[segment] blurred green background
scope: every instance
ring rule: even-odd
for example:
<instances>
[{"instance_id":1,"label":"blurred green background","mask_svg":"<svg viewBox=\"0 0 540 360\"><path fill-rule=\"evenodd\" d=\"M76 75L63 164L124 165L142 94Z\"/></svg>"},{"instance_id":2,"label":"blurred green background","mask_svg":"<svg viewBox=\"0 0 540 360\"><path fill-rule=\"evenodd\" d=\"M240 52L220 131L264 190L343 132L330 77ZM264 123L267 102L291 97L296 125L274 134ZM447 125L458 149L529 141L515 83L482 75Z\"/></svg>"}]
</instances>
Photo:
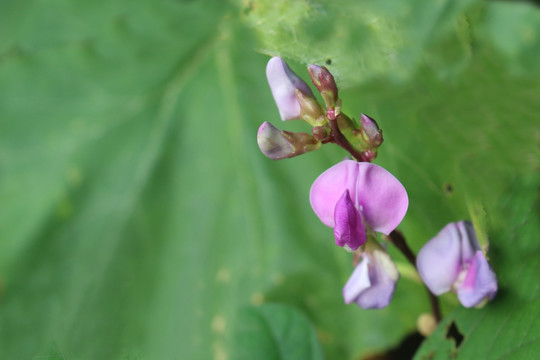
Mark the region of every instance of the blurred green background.
<instances>
[{"instance_id":1,"label":"blurred green background","mask_svg":"<svg viewBox=\"0 0 540 360\"><path fill-rule=\"evenodd\" d=\"M256 130L263 120L290 131L310 131L304 122L281 122L266 81L265 66L270 55L282 55L302 78L308 79L305 63L326 64L339 82L344 112L356 118L363 112L375 118L384 130L385 140L377 160L406 185L411 208L400 227L416 251L450 221L473 218L490 242L489 256L499 279L500 291L496 299L483 309L462 309L452 294L442 296L445 320L420 349L417 359L533 359L540 351L540 12L535 3L467 0L359 1L303 0L83 1L79 0L15 1L0 2L0 359L360 359L396 346L414 330L418 315L429 310L424 289L400 253L388 249L403 273L390 307L374 312L343 304L341 289L352 271L351 256L333 244L332 230L322 225L309 207L309 186L320 173L343 158L344 152L332 145L294 159L272 162L258 152ZM465 338L459 346L445 334L453 322Z\"/></svg>"}]
</instances>

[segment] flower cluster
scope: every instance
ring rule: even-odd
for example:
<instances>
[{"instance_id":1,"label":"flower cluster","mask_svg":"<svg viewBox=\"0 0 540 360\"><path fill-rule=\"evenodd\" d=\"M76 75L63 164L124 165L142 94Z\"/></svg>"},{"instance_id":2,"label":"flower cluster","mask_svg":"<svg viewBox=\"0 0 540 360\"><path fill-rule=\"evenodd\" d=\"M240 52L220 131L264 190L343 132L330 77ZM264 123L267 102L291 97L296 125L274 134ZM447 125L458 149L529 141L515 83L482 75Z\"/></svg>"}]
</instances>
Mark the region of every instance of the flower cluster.
<instances>
[{"instance_id":1,"label":"flower cluster","mask_svg":"<svg viewBox=\"0 0 540 360\"><path fill-rule=\"evenodd\" d=\"M358 122L342 113L337 86L331 73L325 67L309 64L308 69L313 83L323 98L326 107L321 106L306 83L292 71L282 58L274 57L268 62L266 73L271 90L282 120L302 119L313 127L310 133L295 133L278 129L266 121L260 126L257 136L258 145L264 155L274 160L289 158L319 149L323 144L333 143L347 150L356 160L345 160L328 169L317 178L311 187L310 200L312 208L323 224L333 228L336 244L355 254L355 258L361 259L343 288L343 296L347 304L353 302L366 309L379 309L387 306L391 301L399 275L397 268L383 246L378 242L376 233L381 233L390 238L405 216L408 206L408 197L405 188L394 176L380 166L371 163L383 141L382 133L375 120L362 113ZM434 238L425 245L418 255L416 263L420 276L433 294L439 295L448 291L456 292L461 303L467 307L479 305L486 299L492 299L497 291L497 279L478 243L474 229L470 222L461 221L448 225Z\"/></svg>"},{"instance_id":2,"label":"flower cluster","mask_svg":"<svg viewBox=\"0 0 540 360\"><path fill-rule=\"evenodd\" d=\"M376 157L378 148L383 141L382 133L375 120L362 113L358 123L341 112L341 101L338 96L338 88L332 75L324 66L309 65L308 69L313 83L320 93L325 103L325 108L319 104L308 85L292 71L286 63L280 57L272 57L268 63L266 71L268 81L282 121L301 119L312 126L311 134L305 133L294 133L278 129L266 121L260 126L257 136L257 141L260 149L264 155L271 159L276 160L293 157L319 149L322 144L333 143L343 147L359 160L364 161L369 161Z\"/></svg>"}]
</instances>

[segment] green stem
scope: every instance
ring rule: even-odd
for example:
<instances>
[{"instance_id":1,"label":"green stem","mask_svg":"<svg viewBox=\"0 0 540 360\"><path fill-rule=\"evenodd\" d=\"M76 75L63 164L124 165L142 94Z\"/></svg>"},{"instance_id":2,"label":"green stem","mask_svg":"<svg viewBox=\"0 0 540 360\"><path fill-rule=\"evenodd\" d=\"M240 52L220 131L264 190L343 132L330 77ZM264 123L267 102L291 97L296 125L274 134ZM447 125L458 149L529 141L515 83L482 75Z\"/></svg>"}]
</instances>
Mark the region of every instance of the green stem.
<instances>
[{"instance_id":1,"label":"green stem","mask_svg":"<svg viewBox=\"0 0 540 360\"><path fill-rule=\"evenodd\" d=\"M393 230L388 237L389 241L399 250L400 250L410 263L416 268L416 257L408 245L402 233L397 230ZM426 287L425 287L428 293L430 303L433 315L438 324L442 319L439 302L438 298Z\"/></svg>"},{"instance_id":2,"label":"green stem","mask_svg":"<svg viewBox=\"0 0 540 360\"><path fill-rule=\"evenodd\" d=\"M359 162L370 162L370 159L361 152L355 149L341 132L337 123L337 118L333 120L329 120L331 127L331 136L333 140L332 142L336 144L344 149L348 152Z\"/></svg>"}]
</instances>

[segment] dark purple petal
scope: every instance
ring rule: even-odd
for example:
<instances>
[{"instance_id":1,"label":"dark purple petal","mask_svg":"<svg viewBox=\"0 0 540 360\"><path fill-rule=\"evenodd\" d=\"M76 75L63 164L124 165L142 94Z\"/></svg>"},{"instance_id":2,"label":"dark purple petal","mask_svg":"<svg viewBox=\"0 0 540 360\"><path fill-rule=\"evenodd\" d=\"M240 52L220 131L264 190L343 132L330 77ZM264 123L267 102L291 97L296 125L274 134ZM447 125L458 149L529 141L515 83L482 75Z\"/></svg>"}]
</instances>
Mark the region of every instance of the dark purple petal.
<instances>
[{"instance_id":1,"label":"dark purple petal","mask_svg":"<svg viewBox=\"0 0 540 360\"><path fill-rule=\"evenodd\" d=\"M498 288L496 276L489 264L482 251L478 250L471 262L464 280L457 290L458 298L464 307L472 307L477 305L483 301L487 296L490 300L496 295Z\"/></svg>"},{"instance_id":2,"label":"dark purple petal","mask_svg":"<svg viewBox=\"0 0 540 360\"><path fill-rule=\"evenodd\" d=\"M461 259L462 259L461 250L461 236L458 230L456 223L450 223L443 228L437 235L424 245L418 254L416 263L419 274L426 285L436 296L451 290L452 286L457 279L462 266Z\"/></svg>"},{"instance_id":3,"label":"dark purple petal","mask_svg":"<svg viewBox=\"0 0 540 360\"><path fill-rule=\"evenodd\" d=\"M334 232L336 244L340 246L347 246L352 250L356 250L366 242L366 230L362 222L361 214L359 212L355 207L350 197L349 190L346 190L336 205L334 216L335 222Z\"/></svg>"}]
</instances>

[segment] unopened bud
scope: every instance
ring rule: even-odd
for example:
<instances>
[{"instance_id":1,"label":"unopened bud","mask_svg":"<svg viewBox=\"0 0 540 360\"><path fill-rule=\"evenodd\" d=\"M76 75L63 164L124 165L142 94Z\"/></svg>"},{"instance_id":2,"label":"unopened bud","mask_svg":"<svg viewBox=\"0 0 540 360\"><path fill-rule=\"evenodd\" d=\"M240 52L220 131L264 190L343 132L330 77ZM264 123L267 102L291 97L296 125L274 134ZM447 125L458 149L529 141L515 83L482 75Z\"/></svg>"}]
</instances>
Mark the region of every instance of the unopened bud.
<instances>
[{"instance_id":1,"label":"unopened bud","mask_svg":"<svg viewBox=\"0 0 540 360\"><path fill-rule=\"evenodd\" d=\"M339 128L342 133L351 143L355 143L354 137L356 132L358 130L357 126L348 116L343 113L342 113L337 116L336 120Z\"/></svg>"},{"instance_id":2,"label":"unopened bud","mask_svg":"<svg viewBox=\"0 0 540 360\"><path fill-rule=\"evenodd\" d=\"M267 157L273 160L277 160L297 156L310 151L317 150L322 144L312 136L306 133L295 133L277 129L273 125L268 122L264 122L259 128L257 136L257 143L262 153Z\"/></svg>"},{"instance_id":3,"label":"unopened bud","mask_svg":"<svg viewBox=\"0 0 540 360\"><path fill-rule=\"evenodd\" d=\"M301 106L295 91L300 90L306 97L310 97L314 99L310 88L304 81L293 72L282 58L278 57L273 57L268 62L266 70L267 79L273 96L279 111L282 120L293 120L301 117Z\"/></svg>"},{"instance_id":4,"label":"unopened bud","mask_svg":"<svg viewBox=\"0 0 540 360\"><path fill-rule=\"evenodd\" d=\"M437 327L437 322L433 314L429 313L423 313L418 317L417 322L417 328L419 333L424 336L427 337L433 333Z\"/></svg>"},{"instance_id":5,"label":"unopened bud","mask_svg":"<svg viewBox=\"0 0 540 360\"><path fill-rule=\"evenodd\" d=\"M296 89L295 92L296 97L300 105L300 118L308 123L313 126L318 126L323 125L326 121L323 111L321 107L315 98L311 95L307 95L301 89Z\"/></svg>"},{"instance_id":6,"label":"unopened bud","mask_svg":"<svg viewBox=\"0 0 540 360\"><path fill-rule=\"evenodd\" d=\"M324 141L328 139L330 134L330 128L323 126L316 126L312 128L312 133L315 139L319 140L320 141Z\"/></svg>"},{"instance_id":7,"label":"unopened bud","mask_svg":"<svg viewBox=\"0 0 540 360\"><path fill-rule=\"evenodd\" d=\"M325 102L328 109L332 109L336 106L338 99L338 90L333 76L328 69L323 66L313 65L309 65L308 68L313 84L315 85L321 94Z\"/></svg>"},{"instance_id":8,"label":"unopened bud","mask_svg":"<svg viewBox=\"0 0 540 360\"><path fill-rule=\"evenodd\" d=\"M370 141L362 127L359 129L357 123L342 113L336 118L336 120L340 130L345 137L355 149L363 153L364 161L372 161L377 155L377 148L382 141L382 134L379 134L380 138L380 142L379 143L375 137L375 141Z\"/></svg>"},{"instance_id":9,"label":"unopened bud","mask_svg":"<svg viewBox=\"0 0 540 360\"><path fill-rule=\"evenodd\" d=\"M364 114L361 114L361 128L364 136L364 140L366 141L370 148L375 149L381 145L383 141L382 132L379 128L375 120Z\"/></svg>"}]
</instances>

